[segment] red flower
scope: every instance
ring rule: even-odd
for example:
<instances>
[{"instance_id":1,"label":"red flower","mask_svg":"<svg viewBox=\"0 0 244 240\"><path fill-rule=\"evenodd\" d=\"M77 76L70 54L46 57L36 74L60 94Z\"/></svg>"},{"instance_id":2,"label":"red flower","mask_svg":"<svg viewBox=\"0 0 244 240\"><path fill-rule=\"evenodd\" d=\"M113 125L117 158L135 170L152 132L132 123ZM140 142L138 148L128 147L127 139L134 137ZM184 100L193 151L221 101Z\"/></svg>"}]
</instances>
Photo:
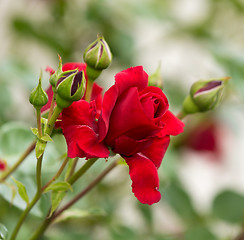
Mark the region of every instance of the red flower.
<instances>
[{"instance_id":1,"label":"red flower","mask_svg":"<svg viewBox=\"0 0 244 240\"><path fill-rule=\"evenodd\" d=\"M100 155L108 156L108 148L104 148L104 143L112 149L115 153L119 153L126 161L129 167L129 172L132 182L132 190L139 201L150 205L159 201L162 196L158 190L159 184L157 169L161 164L162 159L169 144L169 135L176 135L182 132L184 124L173 115L168 109L168 101L162 90L156 87L148 87L148 75L144 72L142 67L133 67L119 73L115 76L115 84L105 93L102 108L102 112L97 122L95 119L96 113L94 103L89 104L82 100L73 104L62 112L62 127L68 146L68 156L73 157L77 156L94 157Z\"/></svg>"},{"instance_id":2,"label":"red flower","mask_svg":"<svg viewBox=\"0 0 244 240\"><path fill-rule=\"evenodd\" d=\"M115 75L115 84L105 93L103 103L102 113L99 119L99 123L100 139L105 138L106 144L110 146L114 152L121 154L126 161L129 167L129 172L132 182L132 191L141 203L152 204L160 200L162 194L158 191L159 183L157 169L160 165L170 141L169 135L176 135L182 132L184 124L173 115L168 109L168 101L161 89L153 86L148 87L148 75L144 72L142 67L138 67L130 68Z\"/></svg>"},{"instance_id":3,"label":"red flower","mask_svg":"<svg viewBox=\"0 0 244 240\"><path fill-rule=\"evenodd\" d=\"M0 159L0 171L5 171L7 167L6 164L6 162Z\"/></svg>"}]
</instances>

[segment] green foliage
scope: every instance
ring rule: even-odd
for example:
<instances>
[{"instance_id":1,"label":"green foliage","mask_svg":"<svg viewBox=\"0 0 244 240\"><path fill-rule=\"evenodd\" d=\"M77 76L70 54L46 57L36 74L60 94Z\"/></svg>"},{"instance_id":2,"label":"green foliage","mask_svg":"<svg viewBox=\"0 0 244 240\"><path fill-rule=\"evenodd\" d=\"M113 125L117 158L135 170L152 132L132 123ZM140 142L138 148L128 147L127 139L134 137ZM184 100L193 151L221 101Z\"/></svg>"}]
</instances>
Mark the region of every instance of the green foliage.
<instances>
[{"instance_id":1,"label":"green foliage","mask_svg":"<svg viewBox=\"0 0 244 240\"><path fill-rule=\"evenodd\" d=\"M166 187L166 189L164 194L164 198L167 202L186 223L190 224L195 223L199 221L199 217L193 206L192 202L189 196L182 186L174 180Z\"/></svg>"},{"instance_id":2,"label":"green foliage","mask_svg":"<svg viewBox=\"0 0 244 240\"><path fill-rule=\"evenodd\" d=\"M243 224L244 222L244 196L231 190L223 190L225 191L219 193L215 198L213 202L213 214L217 217L225 221L232 223L238 223Z\"/></svg>"},{"instance_id":3,"label":"green foliage","mask_svg":"<svg viewBox=\"0 0 244 240\"><path fill-rule=\"evenodd\" d=\"M12 177L12 178L16 185L18 189L18 192L21 198L25 201L28 206L29 202L29 198L27 193L26 188L21 182Z\"/></svg>"},{"instance_id":4,"label":"green foliage","mask_svg":"<svg viewBox=\"0 0 244 240\"><path fill-rule=\"evenodd\" d=\"M184 240L217 240L216 236L212 233L206 228L201 226L197 227L195 227L186 231Z\"/></svg>"},{"instance_id":5,"label":"green foliage","mask_svg":"<svg viewBox=\"0 0 244 240\"><path fill-rule=\"evenodd\" d=\"M33 135L27 126L21 123L17 122L10 122L1 126L0 131L0 154L2 158L16 157L20 155L29 145L34 139Z\"/></svg>"},{"instance_id":6,"label":"green foliage","mask_svg":"<svg viewBox=\"0 0 244 240\"><path fill-rule=\"evenodd\" d=\"M3 225L1 223L0 226L0 240L7 240L8 232L7 228Z\"/></svg>"}]
</instances>

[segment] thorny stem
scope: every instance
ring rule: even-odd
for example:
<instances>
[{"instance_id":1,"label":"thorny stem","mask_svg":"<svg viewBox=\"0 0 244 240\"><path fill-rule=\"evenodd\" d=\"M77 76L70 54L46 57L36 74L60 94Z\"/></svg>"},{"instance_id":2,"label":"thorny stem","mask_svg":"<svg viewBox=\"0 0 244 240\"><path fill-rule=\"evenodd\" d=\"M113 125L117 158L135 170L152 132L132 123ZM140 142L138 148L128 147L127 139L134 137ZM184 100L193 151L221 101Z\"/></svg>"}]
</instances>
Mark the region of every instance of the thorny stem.
<instances>
[{"instance_id":1,"label":"thorny stem","mask_svg":"<svg viewBox=\"0 0 244 240\"><path fill-rule=\"evenodd\" d=\"M42 137L42 131L41 116L41 110L40 109L36 109L37 118L37 122L38 136L41 137Z\"/></svg>"},{"instance_id":2,"label":"thorny stem","mask_svg":"<svg viewBox=\"0 0 244 240\"><path fill-rule=\"evenodd\" d=\"M54 212L52 216L50 218L46 218L46 219L40 227L34 234L30 239L31 240L36 240L40 239L40 238L51 223L61 214L67 209L70 207L83 197L99 183L112 169L118 165L119 160L116 160L107 168L96 178L82 191L69 202L60 209L58 211Z\"/></svg>"},{"instance_id":3,"label":"thorny stem","mask_svg":"<svg viewBox=\"0 0 244 240\"><path fill-rule=\"evenodd\" d=\"M26 158L31 152L35 149L36 141L33 141L31 144L21 156L19 159L13 166L3 173L0 179L0 182L2 182L8 178L18 167Z\"/></svg>"}]
</instances>

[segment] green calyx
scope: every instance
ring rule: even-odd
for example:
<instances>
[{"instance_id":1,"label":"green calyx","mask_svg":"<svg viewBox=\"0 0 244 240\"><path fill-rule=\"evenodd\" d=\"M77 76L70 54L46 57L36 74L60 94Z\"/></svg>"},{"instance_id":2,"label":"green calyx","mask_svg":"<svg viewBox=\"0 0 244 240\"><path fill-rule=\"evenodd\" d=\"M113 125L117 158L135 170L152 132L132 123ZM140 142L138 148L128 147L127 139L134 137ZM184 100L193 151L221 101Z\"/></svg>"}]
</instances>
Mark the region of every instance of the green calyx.
<instances>
[{"instance_id":1,"label":"green calyx","mask_svg":"<svg viewBox=\"0 0 244 240\"><path fill-rule=\"evenodd\" d=\"M80 100L83 96L85 91L86 82L84 72L82 71L74 70L70 70L72 71L67 71L62 73L57 83L56 90L57 95L56 96L56 104L61 108L65 108L72 104L72 102Z\"/></svg>"},{"instance_id":2,"label":"green calyx","mask_svg":"<svg viewBox=\"0 0 244 240\"><path fill-rule=\"evenodd\" d=\"M33 89L31 93L29 98L29 102L37 109L41 109L43 106L47 104L48 100L48 96L46 92L42 89L41 81L42 75L42 73L41 72L39 79L39 83L37 87Z\"/></svg>"},{"instance_id":3,"label":"green calyx","mask_svg":"<svg viewBox=\"0 0 244 240\"><path fill-rule=\"evenodd\" d=\"M112 54L109 47L107 43L103 37L98 37L95 41L88 46L85 51L83 57L84 60L87 65L87 74L89 79L96 79L100 74L102 70L107 68L111 63L112 59Z\"/></svg>"},{"instance_id":4,"label":"green calyx","mask_svg":"<svg viewBox=\"0 0 244 240\"><path fill-rule=\"evenodd\" d=\"M163 89L163 81L161 73L161 65L159 64L155 72L151 75L150 75L148 80L149 82L149 86L155 86L160 88Z\"/></svg>"}]
</instances>

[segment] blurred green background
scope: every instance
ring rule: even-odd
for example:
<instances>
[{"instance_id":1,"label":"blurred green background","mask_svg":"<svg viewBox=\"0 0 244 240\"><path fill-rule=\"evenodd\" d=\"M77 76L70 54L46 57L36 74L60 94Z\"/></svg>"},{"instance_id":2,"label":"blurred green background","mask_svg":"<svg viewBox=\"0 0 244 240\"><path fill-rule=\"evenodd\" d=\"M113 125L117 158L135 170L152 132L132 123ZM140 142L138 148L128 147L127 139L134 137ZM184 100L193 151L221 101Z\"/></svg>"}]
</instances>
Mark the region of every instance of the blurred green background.
<instances>
[{"instance_id":1,"label":"blurred green background","mask_svg":"<svg viewBox=\"0 0 244 240\"><path fill-rule=\"evenodd\" d=\"M87 45L96 39L97 34L103 35L111 48L114 57L111 67L102 73L98 80L105 90L113 83L113 76L118 72L132 66L142 65L149 75L153 73L160 63L165 92L169 100L171 110L176 114L180 109L183 99L187 94L192 83L196 80L232 76L229 88L220 107L211 113L191 115L185 119L186 129L180 138L172 138L171 145L159 170L161 185L162 200L151 207L139 203L134 197L131 191L127 166L120 166L83 200L74 206L74 217L51 226L43 239L50 240L62 239L67 240L79 239L94 240L133 240L137 239L154 240L196 240L235 239L244 224L244 176L243 171L244 117L243 113L244 83L244 0L238 0L68 0L0 0L0 158L6 160L10 167L34 138L29 128L35 125L34 111L28 101L30 91L37 83L40 70L49 66L55 69L58 64L58 54L62 56L64 62L81 62L83 52ZM13 181L9 178L6 184L0 185L0 222L11 232L22 209L25 205L17 195L11 205ZM59 158L65 151L65 142L61 136L56 136L55 143L48 146L44 164L44 179L52 175L60 164ZM49 196L45 196L34 210L21 231L18 239L23 240L28 238L47 211L49 204ZM35 189L34 173L35 162L33 153L13 176L28 187L28 196L33 196ZM75 187L75 193L79 190L108 164L102 159ZM48 87L48 74L44 73L43 86Z\"/></svg>"}]
</instances>

